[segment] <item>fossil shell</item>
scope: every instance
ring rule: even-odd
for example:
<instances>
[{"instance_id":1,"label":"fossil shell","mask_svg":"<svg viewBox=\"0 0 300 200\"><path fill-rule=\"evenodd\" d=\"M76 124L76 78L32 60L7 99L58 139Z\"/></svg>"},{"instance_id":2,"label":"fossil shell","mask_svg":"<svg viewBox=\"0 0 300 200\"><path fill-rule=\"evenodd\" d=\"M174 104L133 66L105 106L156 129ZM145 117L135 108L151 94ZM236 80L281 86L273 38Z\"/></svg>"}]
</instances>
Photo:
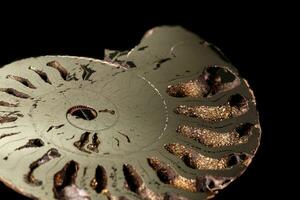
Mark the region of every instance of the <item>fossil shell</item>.
<instances>
[{"instance_id":1,"label":"fossil shell","mask_svg":"<svg viewBox=\"0 0 300 200\"><path fill-rule=\"evenodd\" d=\"M166 27L154 28L147 32L138 45L129 51L119 51L105 50L105 61L88 58L67 56L44 56L20 60L4 66L0 70L0 178L4 183L18 192L31 198L44 199L162 199L203 199L212 198L219 190L224 188L244 172L254 156L259 145L261 132L254 96L246 80L239 75L237 71L219 49L195 35L180 27Z\"/></svg>"}]
</instances>

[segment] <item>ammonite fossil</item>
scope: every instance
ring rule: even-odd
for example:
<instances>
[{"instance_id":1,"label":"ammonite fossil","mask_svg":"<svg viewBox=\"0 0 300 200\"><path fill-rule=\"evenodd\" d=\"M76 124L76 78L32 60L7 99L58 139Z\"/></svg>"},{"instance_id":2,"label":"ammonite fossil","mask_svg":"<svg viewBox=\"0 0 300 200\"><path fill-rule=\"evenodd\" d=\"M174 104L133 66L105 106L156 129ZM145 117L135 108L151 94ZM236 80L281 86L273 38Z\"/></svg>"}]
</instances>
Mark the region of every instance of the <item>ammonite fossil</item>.
<instances>
[{"instance_id":1,"label":"ammonite fossil","mask_svg":"<svg viewBox=\"0 0 300 200\"><path fill-rule=\"evenodd\" d=\"M147 32L139 44L129 51L118 51L106 50L104 60L67 56L44 56L19 60L0 68L0 180L18 192L35 199L131 199L163 200L170 199L203 199L212 198L219 190L224 188L244 172L254 156L259 145L261 133L254 95L247 83L218 48L180 27L157 27Z\"/></svg>"}]
</instances>

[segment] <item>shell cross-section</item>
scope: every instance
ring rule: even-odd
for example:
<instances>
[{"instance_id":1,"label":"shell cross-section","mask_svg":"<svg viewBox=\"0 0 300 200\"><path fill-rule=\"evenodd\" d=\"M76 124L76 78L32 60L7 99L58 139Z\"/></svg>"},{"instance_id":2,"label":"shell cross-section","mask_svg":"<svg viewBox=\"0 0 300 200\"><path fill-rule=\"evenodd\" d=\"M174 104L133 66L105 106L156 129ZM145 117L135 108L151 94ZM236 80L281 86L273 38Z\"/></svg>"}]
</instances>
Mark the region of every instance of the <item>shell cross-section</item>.
<instances>
[{"instance_id":1,"label":"shell cross-section","mask_svg":"<svg viewBox=\"0 0 300 200\"><path fill-rule=\"evenodd\" d=\"M44 56L16 61L0 68L0 180L18 192L33 199L97 199L132 200L136 199L151 200L168 200L208 199L227 186L244 172L251 162L260 143L261 132L255 98L246 80L240 76L237 70L218 48L180 27L158 27L148 31L137 46L128 51L105 50L105 60L67 56Z\"/></svg>"}]
</instances>

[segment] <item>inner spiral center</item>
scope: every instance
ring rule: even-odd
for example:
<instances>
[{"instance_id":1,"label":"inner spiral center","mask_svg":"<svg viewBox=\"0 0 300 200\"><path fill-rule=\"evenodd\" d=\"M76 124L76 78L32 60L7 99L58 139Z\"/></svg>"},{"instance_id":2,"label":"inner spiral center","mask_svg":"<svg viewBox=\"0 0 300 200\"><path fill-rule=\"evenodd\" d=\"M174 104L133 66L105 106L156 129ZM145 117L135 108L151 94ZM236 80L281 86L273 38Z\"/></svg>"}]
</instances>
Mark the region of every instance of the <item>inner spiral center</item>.
<instances>
[{"instance_id":1,"label":"inner spiral center","mask_svg":"<svg viewBox=\"0 0 300 200\"><path fill-rule=\"evenodd\" d=\"M70 108L67 112L67 114L69 114L77 118L79 118L85 120L91 120L95 119L98 115L96 110L92 108L87 106L77 105L78 106L74 106Z\"/></svg>"}]
</instances>

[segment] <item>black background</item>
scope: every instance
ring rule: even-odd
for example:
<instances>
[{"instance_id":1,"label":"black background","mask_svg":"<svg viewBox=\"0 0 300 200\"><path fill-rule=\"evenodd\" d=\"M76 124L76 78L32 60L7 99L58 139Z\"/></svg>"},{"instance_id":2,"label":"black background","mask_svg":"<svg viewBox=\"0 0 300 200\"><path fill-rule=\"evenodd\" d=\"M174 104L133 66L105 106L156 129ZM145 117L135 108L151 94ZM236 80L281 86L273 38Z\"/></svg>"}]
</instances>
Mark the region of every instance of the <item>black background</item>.
<instances>
[{"instance_id":1,"label":"black background","mask_svg":"<svg viewBox=\"0 0 300 200\"><path fill-rule=\"evenodd\" d=\"M239 70L241 75L247 79L255 93L263 132L261 147L245 174L218 195L216 199L255 199L259 197L268 197L270 193L276 191L279 195L282 191L282 184L274 173L278 164L276 160L277 155L275 141L279 139L279 133L284 130L278 124L278 117L277 101L273 96L280 96L280 89L274 83L281 74L276 65L278 56L274 50L274 42L281 38L276 33L281 29L280 25L282 18L277 16L278 12L274 10L270 6L264 7L260 5L245 5L238 7L234 5L228 8L221 5L217 10L216 6L208 7L200 4L180 3L172 3L165 5L146 2L142 2L126 7L123 3L120 7L116 1L113 5L84 5L73 3L63 6L59 3L41 5L38 9L34 4L30 10L20 5L8 8L1 7L0 58L0 66L22 58L51 54L58 55L65 55L84 56L102 59L104 48L126 50L136 45L147 30L157 25L180 25L199 35L208 41L217 45ZM6 196L10 199L26 199L0 184L0 196Z\"/></svg>"}]
</instances>

